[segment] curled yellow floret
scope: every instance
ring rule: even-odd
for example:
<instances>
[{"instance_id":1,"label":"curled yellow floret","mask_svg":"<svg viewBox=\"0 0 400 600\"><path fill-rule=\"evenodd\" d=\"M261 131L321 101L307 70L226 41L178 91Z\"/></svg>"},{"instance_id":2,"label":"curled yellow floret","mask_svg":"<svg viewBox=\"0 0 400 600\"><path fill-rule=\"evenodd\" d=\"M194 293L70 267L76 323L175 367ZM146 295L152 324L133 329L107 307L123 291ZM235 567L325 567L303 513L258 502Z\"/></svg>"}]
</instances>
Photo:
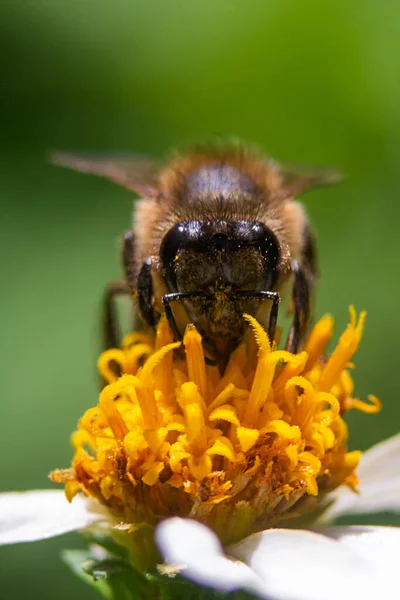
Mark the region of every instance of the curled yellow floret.
<instances>
[{"instance_id":1,"label":"curled yellow floret","mask_svg":"<svg viewBox=\"0 0 400 600\"><path fill-rule=\"evenodd\" d=\"M253 317L245 316L250 326L247 337L231 356L223 375L216 367L206 364L200 335L193 325L187 327L182 344L174 341L166 321L160 320L155 338L147 334L135 333L126 338L121 349L109 349L99 358L99 370L108 383L101 392L98 406L87 410L72 438L75 451L72 468L52 473L52 480L65 483L66 495L70 500L80 491L101 501L127 526L155 525L164 518L176 515L198 519L213 528L224 543L230 543L250 533L281 523L283 519L301 516L317 502L321 507L328 492L342 484L355 488L357 481L355 473L361 452L347 452L348 430L342 415L352 407L371 413L380 409L379 400L371 395L369 404L353 397L353 383L348 367L361 339L365 313L358 318L351 307L350 323L330 356L325 356L326 347L333 334L333 319L326 315L315 325L302 351L295 355L271 346L266 332Z\"/></svg>"}]
</instances>

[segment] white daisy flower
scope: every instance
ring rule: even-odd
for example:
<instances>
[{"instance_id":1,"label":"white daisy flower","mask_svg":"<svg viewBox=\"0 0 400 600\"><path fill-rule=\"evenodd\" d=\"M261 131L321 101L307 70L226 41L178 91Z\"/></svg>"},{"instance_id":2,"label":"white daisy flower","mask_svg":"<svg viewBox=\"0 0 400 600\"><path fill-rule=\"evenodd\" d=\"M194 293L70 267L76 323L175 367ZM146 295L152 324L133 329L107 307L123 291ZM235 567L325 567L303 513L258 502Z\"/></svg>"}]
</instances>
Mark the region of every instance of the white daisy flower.
<instances>
[{"instance_id":1,"label":"white daisy flower","mask_svg":"<svg viewBox=\"0 0 400 600\"><path fill-rule=\"evenodd\" d=\"M359 594L364 600L375 599L384 586L395 584L395 551L400 541L400 529L380 527L328 527L339 515L400 510L400 434L365 453L347 451L348 430L342 415L353 407L374 414L381 405L372 395L368 404L353 397L353 382L347 367L360 341L365 314L358 319L351 308L351 321L331 355L324 359L324 350L332 334L332 318L324 317L312 330L303 352L293 355L270 346L266 333L253 318L248 317L257 344L249 337L232 355L223 375L205 362L201 338L195 328L189 325L183 341L186 357L171 353L177 346L165 321L160 322L155 340L144 334L129 335L121 349L109 350L100 357L99 369L109 383L101 392L98 406L85 412L73 437L75 454L71 468L52 472L52 481L65 483L66 502L63 492L45 490L0 495L0 544L37 540L88 527L101 527L116 536L128 536L135 566L145 569L157 563L156 544L171 573L176 571L199 584L226 591L245 589L260 597L293 600L330 600ZM115 376L115 366L119 364L122 376Z\"/></svg>"},{"instance_id":2,"label":"white daisy flower","mask_svg":"<svg viewBox=\"0 0 400 600\"><path fill-rule=\"evenodd\" d=\"M345 515L385 511L400 512L400 434L377 445L363 455L359 468L360 494L354 494L346 488L341 488L330 494L332 504L311 530L270 529L253 534L237 543L224 548L215 534L207 527L197 521L175 517L162 521L156 531L156 540L161 553L167 563L182 575L201 585L228 592L238 589L248 590L261 598L285 600L332 600L351 598L356 594L364 599L376 600L378 593L390 598L397 598L397 565L400 548L400 527L329 526L329 519ZM66 503L64 492L56 490L37 490L0 494L0 545L46 539L72 531L95 526L112 529L116 523L109 512L92 499L77 496L71 504ZM320 528L321 519L325 526Z\"/></svg>"}]
</instances>

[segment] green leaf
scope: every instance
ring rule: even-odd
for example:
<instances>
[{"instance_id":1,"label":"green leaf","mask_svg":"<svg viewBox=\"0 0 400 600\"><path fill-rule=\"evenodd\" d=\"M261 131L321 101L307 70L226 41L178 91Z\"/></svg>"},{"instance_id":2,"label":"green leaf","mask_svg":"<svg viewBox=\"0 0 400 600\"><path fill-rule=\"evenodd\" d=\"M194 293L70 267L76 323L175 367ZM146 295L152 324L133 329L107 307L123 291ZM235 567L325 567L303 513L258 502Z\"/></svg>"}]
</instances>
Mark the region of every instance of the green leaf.
<instances>
[{"instance_id":1,"label":"green leaf","mask_svg":"<svg viewBox=\"0 0 400 600\"><path fill-rule=\"evenodd\" d=\"M151 582L147 580L145 576L137 571L130 565L119 558L111 555L101 559L97 559L93 557L92 548L88 550L65 550L62 555L63 559L75 574L83 581L89 585L108 600L152 600L157 598L156 586Z\"/></svg>"},{"instance_id":2,"label":"green leaf","mask_svg":"<svg viewBox=\"0 0 400 600\"><path fill-rule=\"evenodd\" d=\"M253 596L241 591L228 594L199 586L178 575L174 576L169 576L162 574L156 569L143 573L137 570L129 561L129 550L115 543L110 537L99 534L91 534L85 538L93 543L85 550L65 550L62 555L64 561L78 578L89 585L107 600L230 600L252 600Z\"/></svg>"},{"instance_id":3,"label":"green leaf","mask_svg":"<svg viewBox=\"0 0 400 600\"><path fill-rule=\"evenodd\" d=\"M85 583L92 587L106 599L111 600L112 596L110 588L106 581L102 580L95 581L92 576L85 572L83 566L89 558L87 550L64 550L62 553L62 558L63 560L75 575Z\"/></svg>"}]
</instances>

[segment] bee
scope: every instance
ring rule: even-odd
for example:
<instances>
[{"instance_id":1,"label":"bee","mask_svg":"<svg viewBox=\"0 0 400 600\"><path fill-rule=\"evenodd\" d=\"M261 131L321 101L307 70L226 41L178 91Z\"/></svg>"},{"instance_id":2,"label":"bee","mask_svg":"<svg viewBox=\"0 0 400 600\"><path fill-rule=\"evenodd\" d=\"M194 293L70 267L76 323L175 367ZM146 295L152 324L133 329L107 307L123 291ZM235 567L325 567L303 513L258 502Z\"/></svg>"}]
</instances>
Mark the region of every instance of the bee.
<instances>
[{"instance_id":1,"label":"bee","mask_svg":"<svg viewBox=\"0 0 400 600\"><path fill-rule=\"evenodd\" d=\"M306 172L283 165L253 149L236 144L196 148L184 154L174 156L163 165L143 158L87 156L57 152L51 157L54 163L83 172L102 176L138 194L140 199L135 202L133 227L124 234L122 254L125 281L107 286L104 301L105 347L119 345L115 298L123 293L136 298L139 314L148 326L155 328L162 314L166 316L176 339L181 339L187 323L194 323L201 335L208 359L223 366L243 338L246 328L243 313L251 314L266 327L270 340L274 339L281 296L287 290L291 297L292 322L285 347L291 352L297 352L302 344L310 322L313 291L316 278L316 253L314 237L303 206L295 198L316 186L335 183L339 174L334 170Z\"/></svg>"}]
</instances>

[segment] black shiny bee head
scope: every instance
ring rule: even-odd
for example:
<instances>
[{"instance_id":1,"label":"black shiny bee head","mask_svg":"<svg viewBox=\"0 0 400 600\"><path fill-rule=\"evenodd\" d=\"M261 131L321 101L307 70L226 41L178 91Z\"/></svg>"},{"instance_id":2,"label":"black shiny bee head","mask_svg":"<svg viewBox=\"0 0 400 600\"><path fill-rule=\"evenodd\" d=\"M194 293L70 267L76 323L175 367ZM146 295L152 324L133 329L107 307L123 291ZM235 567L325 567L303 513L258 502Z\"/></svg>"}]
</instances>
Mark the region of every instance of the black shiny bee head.
<instances>
[{"instance_id":1,"label":"black shiny bee head","mask_svg":"<svg viewBox=\"0 0 400 600\"><path fill-rule=\"evenodd\" d=\"M257 221L197 220L179 222L165 235L160 250L160 259L163 277L172 298L183 302L188 317L196 326L202 335L205 347L213 357L228 356L241 340L245 326L242 313L255 314L261 300L256 293L272 290L278 278L281 254L278 240L273 232L262 223ZM178 322L176 327L182 336L181 326Z\"/></svg>"}]
</instances>

